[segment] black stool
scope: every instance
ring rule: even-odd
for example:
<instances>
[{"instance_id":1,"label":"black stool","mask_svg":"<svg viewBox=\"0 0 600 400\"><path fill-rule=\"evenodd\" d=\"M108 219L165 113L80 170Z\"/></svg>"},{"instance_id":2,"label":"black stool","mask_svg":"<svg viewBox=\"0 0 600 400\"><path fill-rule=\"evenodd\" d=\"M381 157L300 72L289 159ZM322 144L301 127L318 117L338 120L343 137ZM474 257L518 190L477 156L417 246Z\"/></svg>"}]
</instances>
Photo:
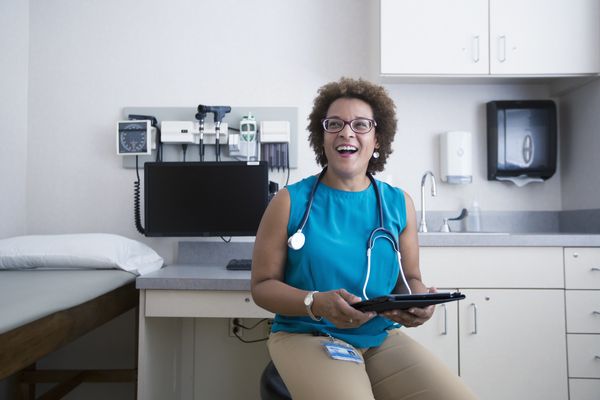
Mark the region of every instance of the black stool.
<instances>
[{"instance_id":1,"label":"black stool","mask_svg":"<svg viewBox=\"0 0 600 400\"><path fill-rule=\"evenodd\" d=\"M290 400L292 399L283 381L275 367L272 361L270 361L265 368L262 373L260 381L260 393L262 400Z\"/></svg>"}]
</instances>

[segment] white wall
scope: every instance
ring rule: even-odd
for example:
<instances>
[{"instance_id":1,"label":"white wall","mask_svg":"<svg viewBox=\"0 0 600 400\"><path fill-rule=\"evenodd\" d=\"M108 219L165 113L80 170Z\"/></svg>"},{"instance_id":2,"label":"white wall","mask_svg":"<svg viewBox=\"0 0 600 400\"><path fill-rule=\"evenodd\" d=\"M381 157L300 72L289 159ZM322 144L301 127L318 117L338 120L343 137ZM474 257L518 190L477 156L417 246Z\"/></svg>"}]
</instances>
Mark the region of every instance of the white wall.
<instances>
[{"instance_id":1,"label":"white wall","mask_svg":"<svg viewBox=\"0 0 600 400\"><path fill-rule=\"evenodd\" d=\"M596 80L589 84L564 96L561 100L561 130L563 134L562 159L562 202L564 210L592 209L600 209L600 194L598 190L600 183L600 80Z\"/></svg>"},{"instance_id":2,"label":"white wall","mask_svg":"<svg viewBox=\"0 0 600 400\"><path fill-rule=\"evenodd\" d=\"M430 168L439 178L440 174L439 153L439 134L451 130L464 130L472 132L473 142L473 183L466 185L452 185L438 182L438 197L426 199L428 210L458 210L462 207L469 207L473 200L478 200L482 211L549 210L559 210L561 206L561 183L559 170L552 178L542 184L531 184L519 189L511 183L487 181L486 102L493 100L509 100L543 98L549 98L548 88L543 85L487 84L440 84L436 85L411 84L387 85L396 103L399 129L394 144L394 151L382 176L391 175L394 183L408 191L419 209L421 175Z\"/></svg>"},{"instance_id":3,"label":"white wall","mask_svg":"<svg viewBox=\"0 0 600 400\"><path fill-rule=\"evenodd\" d=\"M26 183L27 141L27 109L29 33L29 1L9 0L2 0L0 4L0 169L0 226L0 238L26 233Z\"/></svg>"},{"instance_id":4,"label":"white wall","mask_svg":"<svg viewBox=\"0 0 600 400\"><path fill-rule=\"evenodd\" d=\"M57 232L108 231L139 238L133 226L132 197L134 171L121 169L121 161L114 151L114 128L124 106L193 106L202 102L247 105L291 105L300 107L300 115L307 115L316 89L325 82L346 75L360 76L369 73L364 63L356 61L371 57L370 34L366 27L348 29L370 11L368 2L340 0L324 2L310 1L306 2L263 0L249 2L225 1L118 1L36 1L31 6L30 119L31 142L28 185L30 221L28 228L30 233ZM301 174L317 171L306 142L299 147L303 166ZM173 250L173 240L146 240L168 258Z\"/></svg>"},{"instance_id":5,"label":"white wall","mask_svg":"<svg viewBox=\"0 0 600 400\"><path fill-rule=\"evenodd\" d=\"M201 103L252 106L297 106L302 133L318 86L344 75L374 79L378 72L377 0L261 0L245 1L223 0L103 0L70 1L64 0L0 1L0 170L0 237L24 233L101 232L117 233L145 241L172 262L176 239L143 239L134 230L132 212L132 184L136 172L123 169L114 148L114 128L124 106L193 106ZM483 210L557 210L562 208L597 207L599 194L592 192L586 201L566 193L561 200L561 177L559 173L543 185L534 185L519 189L504 183L486 181L485 140L485 101L504 99L548 98L548 89L542 85L488 84L386 84L398 107L399 130L388 167L380 177L405 188L418 203L420 175L428 168L439 174L437 135L447 130L471 130L474 138L474 184L460 186L440 185L438 198L427 200L432 210L455 210L477 198ZM569 152L561 161L567 165L562 187L567 188L572 175L593 176L599 162L595 161L593 127L598 118L591 109L584 114L595 118L585 131L577 152ZM300 167L292 173L292 182L318 170L307 141L299 142ZM579 110L578 99L567 97L568 107ZM584 167L577 157L580 152L592 167ZM597 94L583 95L599 104ZM573 120L583 114L575 110ZM577 121L568 123L575 129Z\"/></svg>"},{"instance_id":6,"label":"white wall","mask_svg":"<svg viewBox=\"0 0 600 400\"><path fill-rule=\"evenodd\" d=\"M245 2L208 0L146 1L88 1L84 2L31 0L29 130L28 231L32 233L106 231L140 238L134 230L132 214L132 185L135 171L123 169L114 149L114 126L125 106L193 106L203 102L251 106L290 105L299 107L301 133L318 87L343 75L372 78L377 74L377 2L360 0L296 1L259 0ZM439 197L429 202L433 210L455 210L477 198L483 210L555 210L561 207L559 176L544 184L518 189L505 184L485 181L485 102L492 99L547 98L546 86L489 85L387 85L398 106L399 132L387 173L380 176L404 187L418 202L420 176L427 169L438 170L437 134L450 129L471 129L475 138L475 175L473 184L459 187L441 185ZM306 140L301 140L299 147L300 168L292 173L292 181L318 170ZM174 250L174 240L143 238L169 260Z\"/></svg>"},{"instance_id":7,"label":"white wall","mask_svg":"<svg viewBox=\"0 0 600 400\"><path fill-rule=\"evenodd\" d=\"M0 239L11 236L24 234L26 227L26 201L27 111L29 32L29 1L13 0L2 0L0 4L0 188ZM0 381L0 399L7 399L12 397L12 388L10 384L15 378L9 378Z\"/></svg>"}]
</instances>

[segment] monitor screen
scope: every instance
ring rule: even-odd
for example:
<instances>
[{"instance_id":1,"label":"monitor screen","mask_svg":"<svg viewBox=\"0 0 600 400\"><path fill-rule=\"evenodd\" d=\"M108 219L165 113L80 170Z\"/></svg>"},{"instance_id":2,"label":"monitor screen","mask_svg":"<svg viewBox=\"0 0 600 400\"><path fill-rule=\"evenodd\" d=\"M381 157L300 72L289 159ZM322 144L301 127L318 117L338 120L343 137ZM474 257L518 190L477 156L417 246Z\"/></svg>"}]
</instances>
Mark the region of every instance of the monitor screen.
<instances>
[{"instance_id":1,"label":"monitor screen","mask_svg":"<svg viewBox=\"0 0 600 400\"><path fill-rule=\"evenodd\" d=\"M148 162L144 164L145 226L145 236L255 236L262 216L268 202L268 168L266 162L261 162L256 165L249 165L244 162Z\"/></svg>"}]
</instances>

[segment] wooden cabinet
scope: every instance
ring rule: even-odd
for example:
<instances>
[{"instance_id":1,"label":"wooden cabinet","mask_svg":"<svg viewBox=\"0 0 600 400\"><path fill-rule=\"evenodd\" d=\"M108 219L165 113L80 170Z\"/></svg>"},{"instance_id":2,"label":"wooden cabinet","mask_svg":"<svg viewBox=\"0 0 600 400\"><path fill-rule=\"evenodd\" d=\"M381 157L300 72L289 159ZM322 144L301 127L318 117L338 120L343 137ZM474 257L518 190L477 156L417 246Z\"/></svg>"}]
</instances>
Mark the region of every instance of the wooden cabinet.
<instances>
[{"instance_id":1,"label":"wooden cabinet","mask_svg":"<svg viewBox=\"0 0 600 400\"><path fill-rule=\"evenodd\" d=\"M555 76L597 74L600 70L600 2L596 0L436 0L380 0L380 71L382 75L464 75Z\"/></svg>"},{"instance_id":2,"label":"wooden cabinet","mask_svg":"<svg viewBox=\"0 0 600 400\"><path fill-rule=\"evenodd\" d=\"M566 319L570 396L570 400L580 400L597 399L600 392L600 248L566 248L564 254L566 294Z\"/></svg>"},{"instance_id":3,"label":"wooden cabinet","mask_svg":"<svg viewBox=\"0 0 600 400\"><path fill-rule=\"evenodd\" d=\"M456 370L481 399L529 398L564 399L568 397L567 378L567 362L565 336L565 310L562 248L484 248L480 247L448 248L421 248L421 267L426 283L448 289L460 289L468 297L456 305L447 305L449 312L447 325L440 325L445 319L439 305L431 321L422 327L406 331L443 359L452 369ZM448 333L444 334L440 326L448 326Z\"/></svg>"}]
</instances>

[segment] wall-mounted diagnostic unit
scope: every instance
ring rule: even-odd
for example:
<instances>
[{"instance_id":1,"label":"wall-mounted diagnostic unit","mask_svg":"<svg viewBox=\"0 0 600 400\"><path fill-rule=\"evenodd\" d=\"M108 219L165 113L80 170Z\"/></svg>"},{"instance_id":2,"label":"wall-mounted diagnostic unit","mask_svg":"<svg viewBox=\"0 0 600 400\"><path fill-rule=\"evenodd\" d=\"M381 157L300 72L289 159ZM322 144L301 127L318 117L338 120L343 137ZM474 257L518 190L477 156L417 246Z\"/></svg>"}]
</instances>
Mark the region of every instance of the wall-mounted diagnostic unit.
<instances>
[{"instance_id":1,"label":"wall-mounted diagnostic unit","mask_svg":"<svg viewBox=\"0 0 600 400\"><path fill-rule=\"evenodd\" d=\"M117 141L116 143L118 155L146 155L151 154L152 146L152 131L151 122L148 120L132 120L128 121L119 121L117 125Z\"/></svg>"},{"instance_id":2,"label":"wall-mounted diagnostic unit","mask_svg":"<svg viewBox=\"0 0 600 400\"><path fill-rule=\"evenodd\" d=\"M297 143L298 108L294 107L251 107L207 106L202 104L195 107L127 107L123 109L124 123L149 120L152 128L152 153L129 153L133 157L122 157L122 163L125 168L135 168L147 162L162 161L187 161L191 162L202 161L269 161L271 170L294 168L298 166Z\"/></svg>"}]
</instances>

